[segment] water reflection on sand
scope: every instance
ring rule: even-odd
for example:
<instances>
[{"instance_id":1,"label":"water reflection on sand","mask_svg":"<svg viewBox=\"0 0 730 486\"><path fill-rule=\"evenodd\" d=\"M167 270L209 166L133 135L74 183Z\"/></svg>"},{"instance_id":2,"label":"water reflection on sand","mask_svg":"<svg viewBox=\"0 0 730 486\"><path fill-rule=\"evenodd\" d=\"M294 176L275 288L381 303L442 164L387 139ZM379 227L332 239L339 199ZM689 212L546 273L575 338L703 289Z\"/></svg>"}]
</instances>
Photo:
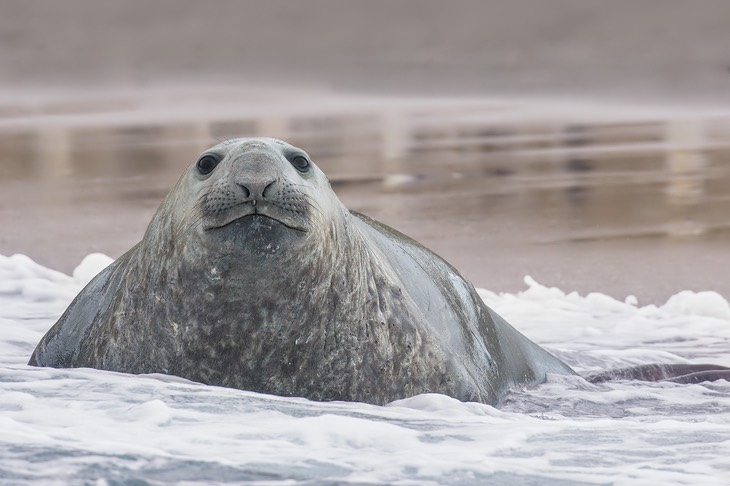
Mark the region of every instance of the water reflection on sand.
<instances>
[{"instance_id":1,"label":"water reflection on sand","mask_svg":"<svg viewBox=\"0 0 730 486\"><path fill-rule=\"evenodd\" d=\"M517 290L525 273L567 290L603 291L619 297L635 293L641 300L660 301L679 290L690 288L717 290L730 297L730 284L722 274L730 219L730 115L599 116L585 111L568 112L532 110L511 103L427 103L363 105L356 109L287 113L176 118L122 117L101 123L61 121L47 115L37 124L22 113L17 124L7 115L0 126L0 223L0 253L26 252L46 265L68 271L89 251L101 251L116 257L138 240L157 204L187 165L206 147L227 137L265 135L280 138L306 149L331 180L346 205L386 222L430 246L460 268L475 284L495 290Z\"/></svg>"}]
</instances>

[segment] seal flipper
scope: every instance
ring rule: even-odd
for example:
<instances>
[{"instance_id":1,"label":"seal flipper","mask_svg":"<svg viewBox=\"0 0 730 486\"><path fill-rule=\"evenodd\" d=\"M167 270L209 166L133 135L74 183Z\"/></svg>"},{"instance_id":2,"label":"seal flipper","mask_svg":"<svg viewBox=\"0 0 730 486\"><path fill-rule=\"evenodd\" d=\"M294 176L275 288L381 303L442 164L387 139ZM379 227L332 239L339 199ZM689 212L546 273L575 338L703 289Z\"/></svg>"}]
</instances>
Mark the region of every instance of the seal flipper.
<instances>
[{"instance_id":1,"label":"seal flipper","mask_svg":"<svg viewBox=\"0 0 730 486\"><path fill-rule=\"evenodd\" d=\"M594 384L614 380L667 381L682 383L699 383L705 381L714 381L722 379L730 381L730 368L718 365L708 364L649 364L612 370L589 375L583 378Z\"/></svg>"},{"instance_id":2,"label":"seal flipper","mask_svg":"<svg viewBox=\"0 0 730 486\"><path fill-rule=\"evenodd\" d=\"M544 383L548 373L564 375L576 375L575 371L549 352L531 341L490 308L485 306L494 322L495 328L500 344L500 349L505 350L502 359L501 373L508 381L509 387L531 384Z\"/></svg>"},{"instance_id":3,"label":"seal flipper","mask_svg":"<svg viewBox=\"0 0 730 486\"><path fill-rule=\"evenodd\" d=\"M28 365L34 366L62 368L75 367L82 340L99 315L108 310L123 280L117 273L120 268L120 262L128 258L129 252L114 262L92 279L76 297L56 323L45 335L39 343L31 356Z\"/></svg>"}]
</instances>

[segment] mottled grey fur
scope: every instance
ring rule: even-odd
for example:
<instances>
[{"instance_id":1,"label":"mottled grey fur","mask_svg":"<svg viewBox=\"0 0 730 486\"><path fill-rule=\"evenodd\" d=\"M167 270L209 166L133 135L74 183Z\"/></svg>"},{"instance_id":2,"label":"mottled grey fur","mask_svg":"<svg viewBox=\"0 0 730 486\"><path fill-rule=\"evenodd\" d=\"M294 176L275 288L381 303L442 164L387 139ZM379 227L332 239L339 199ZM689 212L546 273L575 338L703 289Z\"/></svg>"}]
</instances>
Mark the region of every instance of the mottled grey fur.
<instances>
[{"instance_id":1,"label":"mottled grey fur","mask_svg":"<svg viewBox=\"0 0 730 486\"><path fill-rule=\"evenodd\" d=\"M205 153L217 154L222 160L210 175L201 175L195 164L188 169L157 211L142 241L97 276L78 296L32 354L30 365L61 367L89 367L132 373L168 373L208 384L318 400L352 400L379 404L426 392L442 393L463 400L496 404L511 387L543 382L548 372L573 374L569 367L521 335L482 302L475 291L448 263L411 239L364 216L347 210L334 195L324 174L313 163L308 172L299 172L290 161L294 154L306 155L299 149L274 139L238 139L217 145Z\"/></svg>"}]
</instances>

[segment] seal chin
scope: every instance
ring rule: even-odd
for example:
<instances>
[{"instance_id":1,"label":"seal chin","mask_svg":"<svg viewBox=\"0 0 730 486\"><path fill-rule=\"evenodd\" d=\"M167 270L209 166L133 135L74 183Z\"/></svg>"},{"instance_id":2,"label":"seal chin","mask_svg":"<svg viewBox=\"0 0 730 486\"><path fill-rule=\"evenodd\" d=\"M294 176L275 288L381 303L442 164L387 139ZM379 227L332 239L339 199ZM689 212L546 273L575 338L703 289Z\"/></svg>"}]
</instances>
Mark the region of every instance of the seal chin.
<instances>
[{"instance_id":1,"label":"seal chin","mask_svg":"<svg viewBox=\"0 0 730 486\"><path fill-rule=\"evenodd\" d=\"M252 258L258 261L262 258L268 259L289 254L303 245L307 239L308 233L298 228L294 228L287 223L269 216L261 214L249 214L235 219L222 226L211 228L204 232L204 245L217 254L231 256L236 260Z\"/></svg>"}]
</instances>

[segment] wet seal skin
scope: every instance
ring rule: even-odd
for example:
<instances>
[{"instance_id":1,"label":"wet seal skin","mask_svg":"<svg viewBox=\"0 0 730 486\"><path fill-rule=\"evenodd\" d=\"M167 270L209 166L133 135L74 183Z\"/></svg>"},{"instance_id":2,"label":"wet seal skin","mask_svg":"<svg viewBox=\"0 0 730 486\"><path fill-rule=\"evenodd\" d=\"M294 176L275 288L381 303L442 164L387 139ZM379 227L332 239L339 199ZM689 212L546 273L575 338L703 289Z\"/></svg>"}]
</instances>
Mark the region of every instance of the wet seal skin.
<instances>
[{"instance_id":1,"label":"wet seal skin","mask_svg":"<svg viewBox=\"0 0 730 486\"><path fill-rule=\"evenodd\" d=\"M380 404L424 393L441 393L461 400L497 404L510 388L544 382L547 373L574 374L570 367L523 336L481 301L473 287L452 266L417 242L365 216L346 209L333 192L326 177L304 151L276 139L248 138L226 141L207 150L186 171L155 213L142 241L93 279L43 338L30 358L30 366L87 367L130 373L165 373L207 384L316 400L344 400ZM623 369L617 378L631 377L631 372ZM724 373L717 366L703 373ZM651 370L645 370L640 378L651 378Z\"/></svg>"}]
</instances>

